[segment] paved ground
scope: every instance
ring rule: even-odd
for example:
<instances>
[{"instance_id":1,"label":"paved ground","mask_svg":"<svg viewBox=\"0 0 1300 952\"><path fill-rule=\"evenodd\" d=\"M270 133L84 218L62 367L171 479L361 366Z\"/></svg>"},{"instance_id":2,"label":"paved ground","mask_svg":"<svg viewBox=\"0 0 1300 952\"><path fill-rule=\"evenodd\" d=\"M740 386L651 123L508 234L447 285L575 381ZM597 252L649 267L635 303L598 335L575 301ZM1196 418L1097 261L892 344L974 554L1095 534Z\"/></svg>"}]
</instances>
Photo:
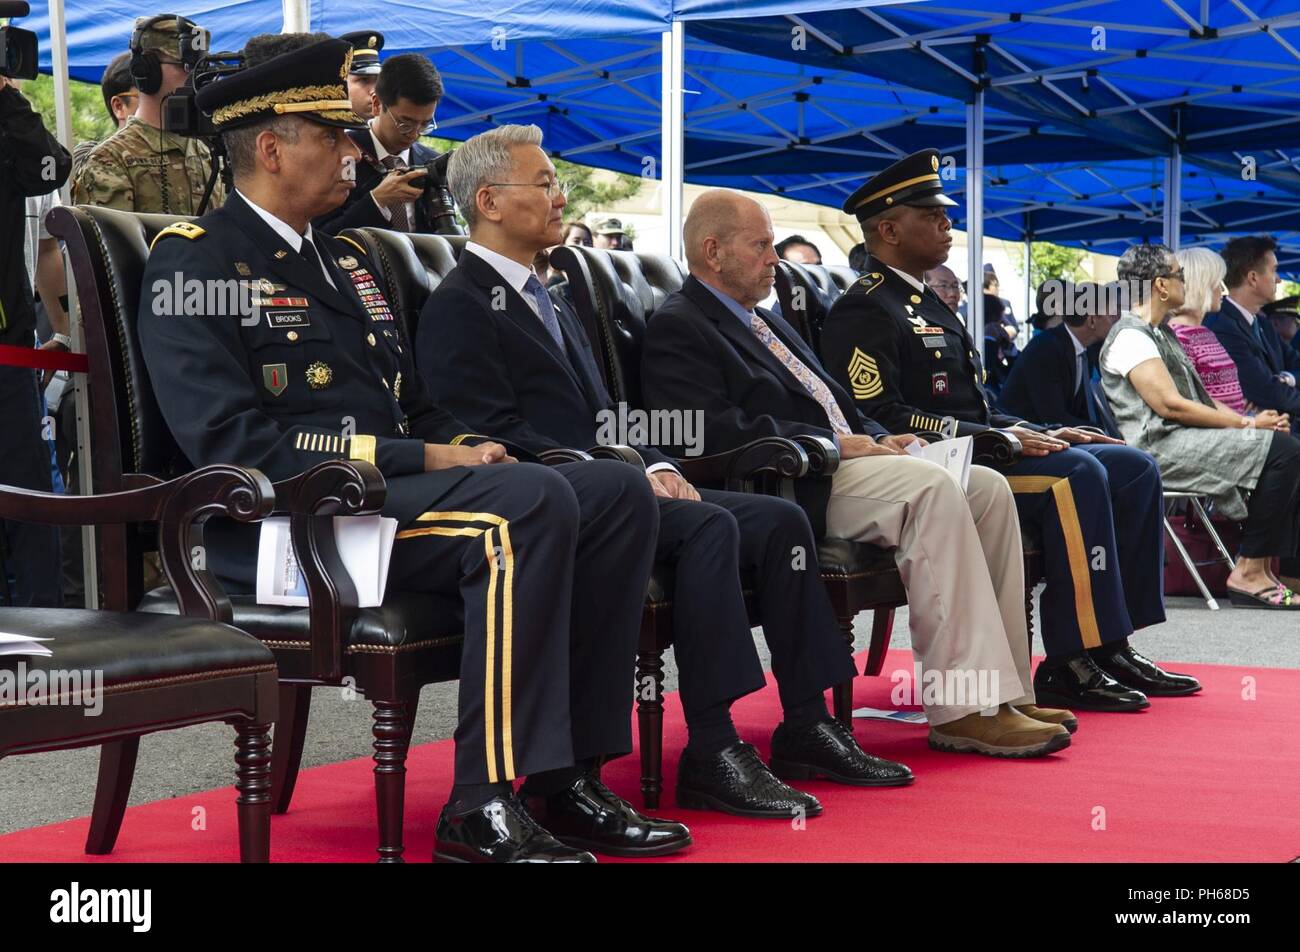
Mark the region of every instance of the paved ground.
<instances>
[{"instance_id":1,"label":"paved ground","mask_svg":"<svg viewBox=\"0 0 1300 952\"><path fill-rule=\"evenodd\" d=\"M1167 604L1169 620L1163 625L1135 635L1134 645L1157 660L1267 667L1300 668L1300 619L1281 613L1235 610L1227 606L1213 613L1198 599L1170 598ZM0 833L89 814L92 805L98 748L18 757L0 761ZM149 802L233 783L233 731L223 726L211 725L152 735L143 739L131 803ZM370 755L370 707L364 700L343 700L338 688L316 688L304 756L304 767ZM456 709L456 685L429 686L423 693L413 742L424 743L452 736ZM906 608L898 612L892 644L897 648L909 647ZM864 650L869 639L870 615L864 612L856 622L857 647ZM670 660L667 670L667 689L676 688L676 670ZM767 664L765 645L760 636L756 641Z\"/></svg>"}]
</instances>

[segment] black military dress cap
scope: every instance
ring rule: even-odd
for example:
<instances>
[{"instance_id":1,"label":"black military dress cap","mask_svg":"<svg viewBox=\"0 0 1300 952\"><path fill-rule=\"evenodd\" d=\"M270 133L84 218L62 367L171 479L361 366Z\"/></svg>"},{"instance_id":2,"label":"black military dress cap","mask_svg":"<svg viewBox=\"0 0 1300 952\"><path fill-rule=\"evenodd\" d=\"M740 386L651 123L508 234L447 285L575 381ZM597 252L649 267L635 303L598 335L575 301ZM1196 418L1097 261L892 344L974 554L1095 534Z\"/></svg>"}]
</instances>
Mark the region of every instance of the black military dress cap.
<instances>
[{"instance_id":1,"label":"black military dress cap","mask_svg":"<svg viewBox=\"0 0 1300 952\"><path fill-rule=\"evenodd\" d=\"M363 128L366 122L352 111L345 84L352 57L352 46L342 39L328 39L274 57L258 65L217 80L203 87L196 95L196 103L203 112L210 115L217 130L234 128L277 115L297 115L321 124L347 128Z\"/></svg>"},{"instance_id":2,"label":"black military dress cap","mask_svg":"<svg viewBox=\"0 0 1300 952\"><path fill-rule=\"evenodd\" d=\"M339 37L353 46L353 58L350 70L351 75L378 75L381 69L379 53L383 48L385 40L381 32L370 30L362 30L343 34Z\"/></svg>"},{"instance_id":3,"label":"black military dress cap","mask_svg":"<svg viewBox=\"0 0 1300 952\"><path fill-rule=\"evenodd\" d=\"M952 206L957 204L943 193L938 149L925 149L899 160L876 175L851 194L841 207L845 213L855 215L861 222L900 205L923 206Z\"/></svg>"},{"instance_id":4,"label":"black military dress cap","mask_svg":"<svg viewBox=\"0 0 1300 952\"><path fill-rule=\"evenodd\" d=\"M1263 313L1270 317L1300 317L1300 296L1290 296L1264 304L1262 308Z\"/></svg>"}]
</instances>

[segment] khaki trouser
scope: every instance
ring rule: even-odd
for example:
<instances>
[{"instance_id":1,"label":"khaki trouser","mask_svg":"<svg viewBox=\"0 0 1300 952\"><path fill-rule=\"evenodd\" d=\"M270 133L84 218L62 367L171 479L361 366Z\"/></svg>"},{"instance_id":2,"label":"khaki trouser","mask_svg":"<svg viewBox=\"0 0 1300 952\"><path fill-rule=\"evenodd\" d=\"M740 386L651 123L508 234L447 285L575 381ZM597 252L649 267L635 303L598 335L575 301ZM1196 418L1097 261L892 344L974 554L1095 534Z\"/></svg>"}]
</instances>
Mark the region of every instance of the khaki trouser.
<instances>
[{"instance_id":1,"label":"khaki trouser","mask_svg":"<svg viewBox=\"0 0 1300 952\"><path fill-rule=\"evenodd\" d=\"M828 535L897 548L896 561L908 595L911 641L922 670L942 673L947 684L997 686L997 703L1025 704L1034 702L1024 604L1023 555L1015 500L1006 479L994 470L972 465L964 500L959 482L941 466L905 455L846 459L834 475L827 513ZM986 707L968 690L945 690L934 700L922 694L922 684L915 684L931 725L944 724Z\"/></svg>"}]
</instances>

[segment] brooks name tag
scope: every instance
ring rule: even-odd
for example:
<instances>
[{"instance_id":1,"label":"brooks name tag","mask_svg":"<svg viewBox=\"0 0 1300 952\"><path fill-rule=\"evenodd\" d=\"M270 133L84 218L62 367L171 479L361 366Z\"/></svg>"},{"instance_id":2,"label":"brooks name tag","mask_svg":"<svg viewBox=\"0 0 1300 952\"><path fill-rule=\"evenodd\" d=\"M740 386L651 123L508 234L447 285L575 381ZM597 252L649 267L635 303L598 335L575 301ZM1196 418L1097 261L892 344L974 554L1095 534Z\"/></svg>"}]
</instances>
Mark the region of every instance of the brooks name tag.
<instances>
[{"instance_id":1,"label":"brooks name tag","mask_svg":"<svg viewBox=\"0 0 1300 952\"><path fill-rule=\"evenodd\" d=\"M306 311L293 310L295 311L268 311L267 316L270 328L309 327L310 322Z\"/></svg>"}]
</instances>

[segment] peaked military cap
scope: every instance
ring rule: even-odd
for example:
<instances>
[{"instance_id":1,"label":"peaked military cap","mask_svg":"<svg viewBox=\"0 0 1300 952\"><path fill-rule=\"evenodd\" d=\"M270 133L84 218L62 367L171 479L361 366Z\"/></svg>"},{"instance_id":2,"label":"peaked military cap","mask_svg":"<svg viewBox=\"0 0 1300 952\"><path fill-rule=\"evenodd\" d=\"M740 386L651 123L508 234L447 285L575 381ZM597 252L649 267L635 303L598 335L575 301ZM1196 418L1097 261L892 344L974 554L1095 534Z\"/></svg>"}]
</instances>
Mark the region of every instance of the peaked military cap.
<instances>
[{"instance_id":1,"label":"peaked military cap","mask_svg":"<svg viewBox=\"0 0 1300 952\"><path fill-rule=\"evenodd\" d=\"M384 47L385 39L381 32L370 30L362 30L342 34L339 38L353 45L353 57L350 69L351 75L377 75L381 68L379 53Z\"/></svg>"},{"instance_id":2,"label":"peaked military cap","mask_svg":"<svg viewBox=\"0 0 1300 952\"><path fill-rule=\"evenodd\" d=\"M899 205L924 206L952 206L958 204L944 194L939 170L940 164L938 149L925 149L899 160L876 175L852 193L842 206L843 211L863 221Z\"/></svg>"},{"instance_id":3,"label":"peaked military cap","mask_svg":"<svg viewBox=\"0 0 1300 952\"><path fill-rule=\"evenodd\" d=\"M347 128L362 128L366 123L352 111L345 84L352 57L351 45L340 39L327 39L271 58L259 64L210 83L196 93L196 103L202 111L210 115L217 130L233 128L276 115L297 115L318 123Z\"/></svg>"},{"instance_id":4,"label":"peaked military cap","mask_svg":"<svg viewBox=\"0 0 1300 952\"><path fill-rule=\"evenodd\" d=\"M1292 296L1273 301L1262 306L1263 313L1270 317L1300 317L1298 310L1300 306L1300 296Z\"/></svg>"}]
</instances>

